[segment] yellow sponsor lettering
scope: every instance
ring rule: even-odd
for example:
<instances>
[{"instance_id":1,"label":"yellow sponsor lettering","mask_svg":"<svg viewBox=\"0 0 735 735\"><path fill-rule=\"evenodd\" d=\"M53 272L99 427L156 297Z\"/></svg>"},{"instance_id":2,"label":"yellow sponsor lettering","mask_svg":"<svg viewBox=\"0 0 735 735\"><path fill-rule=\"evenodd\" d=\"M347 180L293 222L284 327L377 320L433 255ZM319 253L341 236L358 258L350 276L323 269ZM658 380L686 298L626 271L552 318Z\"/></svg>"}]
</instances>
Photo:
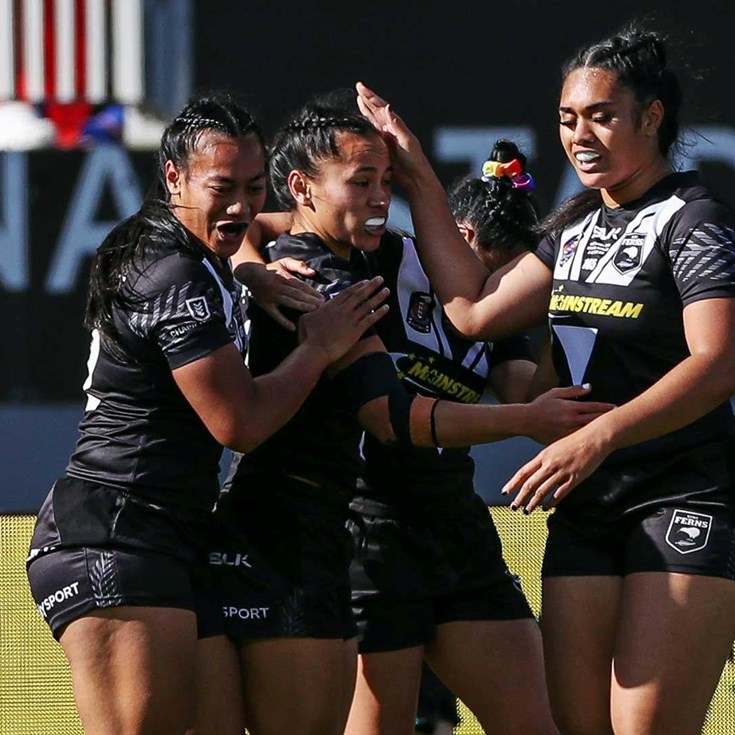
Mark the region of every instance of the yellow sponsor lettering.
<instances>
[{"instance_id":1,"label":"yellow sponsor lettering","mask_svg":"<svg viewBox=\"0 0 735 735\"><path fill-rule=\"evenodd\" d=\"M618 300L604 299L588 296L552 294L550 301L550 312L580 312L610 317L638 319L643 309L643 303L625 302Z\"/></svg>"},{"instance_id":2,"label":"yellow sponsor lettering","mask_svg":"<svg viewBox=\"0 0 735 735\"><path fill-rule=\"evenodd\" d=\"M429 375L430 369L426 366L419 362L415 362L417 363L412 364L408 372L409 376L423 380L427 379Z\"/></svg>"},{"instance_id":3,"label":"yellow sponsor lettering","mask_svg":"<svg viewBox=\"0 0 735 735\"><path fill-rule=\"evenodd\" d=\"M638 303L626 302L623 307L621 311L620 316L624 318L630 318L635 319L639 318L643 308L643 303Z\"/></svg>"},{"instance_id":4,"label":"yellow sponsor lettering","mask_svg":"<svg viewBox=\"0 0 735 735\"><path fill-rule=\"evenodd\" d=\"M445 395L455 397L460 401L466 403L477 403L481 400L482 394L464 385L461 381L455 380L443 373L416 360L410 366L405 372L406 376L421 384Z\"/></svg>"}]
</instances>

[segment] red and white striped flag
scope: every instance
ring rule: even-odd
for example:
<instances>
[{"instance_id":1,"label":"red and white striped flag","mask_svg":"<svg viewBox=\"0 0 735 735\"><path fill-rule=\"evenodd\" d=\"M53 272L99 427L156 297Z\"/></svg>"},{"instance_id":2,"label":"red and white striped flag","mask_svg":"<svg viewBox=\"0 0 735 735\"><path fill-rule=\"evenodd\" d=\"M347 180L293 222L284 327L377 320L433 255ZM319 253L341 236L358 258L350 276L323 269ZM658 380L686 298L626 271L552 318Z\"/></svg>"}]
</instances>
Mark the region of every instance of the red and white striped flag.
<instances>
[{"instance_id":1,"label":"red and white striped flag","mask_svg":"<svg viewBox=\"0 0 735 735\"><path fill-rule=\"evenodd\" d=\"M143 0L0 0L0 100L20 99L35 103L49 101L64 103L82 100L94 104L112 101L127 105L138 105L144 100Z\"/></svg>"}]
</instances>

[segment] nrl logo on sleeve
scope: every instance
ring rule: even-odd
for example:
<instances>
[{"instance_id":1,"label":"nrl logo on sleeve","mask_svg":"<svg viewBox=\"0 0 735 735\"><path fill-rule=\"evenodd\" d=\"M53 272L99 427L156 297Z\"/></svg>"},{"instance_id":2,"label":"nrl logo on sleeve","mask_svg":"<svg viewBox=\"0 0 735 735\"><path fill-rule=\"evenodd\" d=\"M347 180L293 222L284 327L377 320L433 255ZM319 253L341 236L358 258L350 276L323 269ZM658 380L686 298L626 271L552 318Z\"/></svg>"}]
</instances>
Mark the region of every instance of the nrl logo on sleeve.
<instances>
[{"instance_id":1,"label":"nrl logo on sleeve","mask_svg":"<svg viewBox=\"0 0 735 735\"><path fill-rule=\"evenodd\" d=\"M707 544L713 520L712 516L694 512L675 509L670 522L665 539L667 544L682 554L692 553L703 549Z\"/></svg>"},{"instance_id":2,"label":"nrl logo on sleeve","mask_svg":"<svg viewBox=\"0 0 735 735\"><path fill-rule=\"evenodd\" d=\"M191 298L186 300L185 304L191 316L198 321L205 321L209 319L211 315L206 299L203 295L199 297Z\"/></svg>"}]
</instances>

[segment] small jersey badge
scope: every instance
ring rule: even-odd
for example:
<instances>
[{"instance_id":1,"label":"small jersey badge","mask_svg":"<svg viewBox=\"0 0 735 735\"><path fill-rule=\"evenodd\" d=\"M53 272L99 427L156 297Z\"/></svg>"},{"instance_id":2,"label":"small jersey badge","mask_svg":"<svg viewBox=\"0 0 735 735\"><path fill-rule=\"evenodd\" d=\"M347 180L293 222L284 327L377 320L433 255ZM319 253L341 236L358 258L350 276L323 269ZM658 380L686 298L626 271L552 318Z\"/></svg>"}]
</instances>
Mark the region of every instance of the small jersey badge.
<instances>
[{"instance_id":1,"label":"small jersey badge","mask_svg":"<svg viewBox=\"0 0 735 735\"><path fill-rule=\"evenodd\" d=\"M413 292L410 298L406 320L409 325L415 330L425 334L431 332L431 319L434 306L434 302L432 297L429 293L423 292Z\"/></svg>"},{"instance_id":2,"label":"small jersey badge","mask_svg":"<svg viewBox=\"0 0 735 735\"><path fill-rule=\"evenodd\" d=\"M685 510L675 509L670 522L665 539L667 544L681 554L688 554L701 550L707 545L713 520L712 516Z\"/></svg>"},{"instance_id":3,"label":"small jersey badge","mask_svg":"<svg viewBox=\"0 0 735 735\"><path fill-rule=\"evenodd\" d=\"M563 266L572 258L576 251L580 240L580 235L575 235L564 243L563 243L558 263L559 266Z\"/></svg>"},{"instance_id":4,"label":"small jersey badge","mask_svg":"<svg viewBox=\"0 0 735 735\"><path fill-rule=\"evenodd\" d=\"M187 309L193 318L198 321L205 321L209 319L211 315L206 298L203 296L187 299L185 302Z\"/></svg>"},{"instance_id":5,"label":"small jersey badge","mask_svg":"<svg viewBox=\"0 0 735 735\"><path fill-rule=\"evenodd\" d=\"M617 252L613 259L613 264L617 271L623 274L640 267L642 260L642 255L645 242L645 235L636 233L632 233L624 237L621 242Z\"/></svg>"}]
</instances>

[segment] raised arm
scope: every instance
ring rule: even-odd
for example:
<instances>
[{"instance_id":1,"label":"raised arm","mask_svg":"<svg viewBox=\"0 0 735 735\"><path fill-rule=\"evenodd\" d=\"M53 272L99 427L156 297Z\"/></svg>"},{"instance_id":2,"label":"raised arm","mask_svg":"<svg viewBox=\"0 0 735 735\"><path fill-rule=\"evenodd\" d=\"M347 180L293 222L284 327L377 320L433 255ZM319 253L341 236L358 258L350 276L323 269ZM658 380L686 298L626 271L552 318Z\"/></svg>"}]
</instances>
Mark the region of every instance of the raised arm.
<instances>
[{"instance_id":1,"label":"raised arm","mask_svg":"<svg viewBox=\"0 0 735 735\"><path fill-rule=\"evenodd\" d=\"M394 175L407 194L422 263L448 316L460 333L472 339L495 339L542 322L547 308L551 283L551 271L532 254L525 254L490 276L463 240L449 209L444 189L423 152L420 143L400 117L395 114L389 104L361 83L357 83L359 108L388 139L394 159Z\"/></svg>"}]
</instances>

